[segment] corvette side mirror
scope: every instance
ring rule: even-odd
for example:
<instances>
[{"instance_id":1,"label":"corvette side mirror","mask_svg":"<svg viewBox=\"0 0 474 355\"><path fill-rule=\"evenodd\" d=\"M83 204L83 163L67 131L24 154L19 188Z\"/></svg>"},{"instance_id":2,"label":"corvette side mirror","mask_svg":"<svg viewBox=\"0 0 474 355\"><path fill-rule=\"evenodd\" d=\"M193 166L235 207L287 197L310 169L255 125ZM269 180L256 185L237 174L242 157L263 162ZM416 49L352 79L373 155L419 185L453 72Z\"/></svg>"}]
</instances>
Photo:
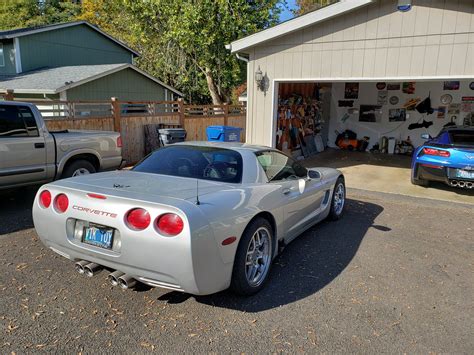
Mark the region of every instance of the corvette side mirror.
<instances>
[{"instance_id":1,"label":"corvette side mirror","mask_svg":"<svg viewBox=\"0 0 474 355\"><path fill-rule=\"evenodd\" d=\"M428 134L422 134L421 137L423 139L428 140L432 137Z\"/></svg>"},{"instance_id":2,"label":"corvette side mirror","mask_svg":"<svg viewBox=\"0 0 474 355\"><path fill-rule=\"evenodd\" d=\"M308 179L320 179L321 177L320 173L314 170L308 170Z\"/></svg>"}]
</instances>

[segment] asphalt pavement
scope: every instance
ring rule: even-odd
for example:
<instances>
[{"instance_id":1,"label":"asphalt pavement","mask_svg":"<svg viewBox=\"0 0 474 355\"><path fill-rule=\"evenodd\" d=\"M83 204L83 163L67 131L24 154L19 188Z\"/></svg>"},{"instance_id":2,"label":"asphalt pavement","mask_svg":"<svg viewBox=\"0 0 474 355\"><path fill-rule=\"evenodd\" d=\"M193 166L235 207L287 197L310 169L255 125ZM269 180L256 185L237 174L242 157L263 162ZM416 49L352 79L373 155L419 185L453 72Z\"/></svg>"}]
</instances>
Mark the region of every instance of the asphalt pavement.
<instances>
[{"instance_id":1,"label":"asphalt pavement","mask_svg":"<svg viewBox=\"0 0 474 355\"><path fill-rule=\"evenodd\" d=\"M71 262L43 247L33 229L30 208L35 189L24 189L15 193L1 194L0 219L0 353L57 352L61 353L190 352L226 352L265 353L273 352L416 353L474 353L474 212L472 206L355 190L350 190L345 216L339 222L323 222L298 238L275 260L267 287L255 297L239 298L227 291L212 296L198 297L164 290L143 288L125 292L107 284L105 271L90 279L76 273Z\"/></svg>"}]
</instances>

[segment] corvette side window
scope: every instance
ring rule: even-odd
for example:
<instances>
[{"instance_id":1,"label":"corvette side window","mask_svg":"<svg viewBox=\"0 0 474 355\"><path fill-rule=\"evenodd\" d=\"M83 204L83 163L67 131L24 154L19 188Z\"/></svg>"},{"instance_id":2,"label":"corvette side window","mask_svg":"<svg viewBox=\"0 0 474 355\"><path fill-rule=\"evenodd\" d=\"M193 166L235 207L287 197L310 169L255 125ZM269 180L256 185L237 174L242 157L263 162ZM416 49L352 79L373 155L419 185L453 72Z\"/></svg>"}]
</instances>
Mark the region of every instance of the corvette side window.
<instances>
[{"instance_id":1,"label":"corvette side window","mask_svg":"<svg viewBox=\"0 0 474 355\"><path fill-rule=\"evenodd\" d=\"M305 168L300 165L295 161L291 158L281 153L274 151L265 151L261 152L256 152L257 159L260 164L265 172L269 181L272 182L286 180L295 180L306 176L307 172Z\"/></svg>"}]
</instances>

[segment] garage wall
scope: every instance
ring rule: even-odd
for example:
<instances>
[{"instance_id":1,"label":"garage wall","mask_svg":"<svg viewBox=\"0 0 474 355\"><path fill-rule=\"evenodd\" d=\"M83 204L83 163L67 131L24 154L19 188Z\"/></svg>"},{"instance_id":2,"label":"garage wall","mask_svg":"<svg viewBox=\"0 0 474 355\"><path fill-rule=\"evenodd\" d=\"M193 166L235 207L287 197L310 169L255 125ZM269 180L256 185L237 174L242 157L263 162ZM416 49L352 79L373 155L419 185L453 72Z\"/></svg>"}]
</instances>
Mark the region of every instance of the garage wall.
<instances>
[{"instance_id":1,"label":"garage wall","mask_svg":"<svg viewBox=\"0 0 474 355\"><path fill-rule=\"evenodd\" d=\"M360 140L363 136L370 136L369 148L378 142L382 136L392 137L405 140L409 136L415 146L421 145L424 141L420 136L425 133L435 136L446 123L450 122L452 116L456 116L455 123L462 124L464 117L471 114L470 112L462 112L462 96L474 96L474 91L469 88L470 81L461 81L460 90L444 90L443 81L429 82L417 82L415 94L405 94L400 90L388 91L388 100L393 96L398 96L399 104L393 105L388 102L382 106L382 113L380 122L359 122L359 111L350 115L346 121L342 123L342 119L349 109L345 107L339 107L339 100L344 100L345 83L335 83L332 88L331 109L331 115L329 127L329 146L335 147L336 134L335 130L340 132L349 129L357 133ZM460 113L456 115L446 113L443 118L438 118L438 111L430 115L421 114L417 111L407 111L407 117L405 122L389 122L389 110L403 107L406 101L413 98L419 98L423 100L430 95L432 106L435 110L444 105L440 102L441 96L449 93L453 98L452 104L461 104ZM354 100L354 108L359 109L360 105L377 105L378 90L375 83L361 83L359 89L359 98ZM432 121L433 125L427 129L408 130L408 126L412 123L422 122L423 120Z\"/></svg>"},{"instance_id":2,"label":"garage wall","mask_svg":"<svg viewBox=\"0 0 474 355\"><path fill-rule=\"evenodd\" d=\"M474 77L474 0L413 0L414 8L406 14L396 11L397 0L380 0L368 6L291 34L279 38L248 50L250 61L248 67L248 116L247 142L272 145L273 107L276 98L273 91L274 81L278 79L328 81L343 81L351 78L355 80L404 80L415 77L448 77L455 78ZM268 88L265 92L256 89L254 78L254 74L259 66L267 78Z\"/></svg>"}]
</instances>

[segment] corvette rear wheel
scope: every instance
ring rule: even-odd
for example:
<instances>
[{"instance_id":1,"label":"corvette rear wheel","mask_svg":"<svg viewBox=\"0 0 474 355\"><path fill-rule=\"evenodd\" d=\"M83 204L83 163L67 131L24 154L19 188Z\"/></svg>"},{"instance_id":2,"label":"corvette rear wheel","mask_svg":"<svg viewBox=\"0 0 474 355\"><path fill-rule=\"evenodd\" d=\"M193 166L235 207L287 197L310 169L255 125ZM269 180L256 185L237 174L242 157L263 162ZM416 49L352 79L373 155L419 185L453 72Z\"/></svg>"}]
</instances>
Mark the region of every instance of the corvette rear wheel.
<instances>
[{"instance_id":1,"label":"corvette rear wheel","mask_svg":"<svg viewBox=\"0 0 474 355\"><path fill-rule=\"evenodd\" d=\"M416 179L412 177L411 181L413 185L421 186L426 187L430 186L429 185L429 181L426 180Z\"/></svg>"},{"instance_id":2,"label":"corvette rear wheel","mask_svg":"<svg viewBox=\"0 0 474 355\"><path fill-rule=\"evenodd\" d=\"M273 248L273 232L270 224L265 218L258 218L250 223L243 235L238 247L234 263L231 284L231 290L240 295L249 296L258 292L263 288L268 277L272 262Z\"/></svg>"}]
</instances>

